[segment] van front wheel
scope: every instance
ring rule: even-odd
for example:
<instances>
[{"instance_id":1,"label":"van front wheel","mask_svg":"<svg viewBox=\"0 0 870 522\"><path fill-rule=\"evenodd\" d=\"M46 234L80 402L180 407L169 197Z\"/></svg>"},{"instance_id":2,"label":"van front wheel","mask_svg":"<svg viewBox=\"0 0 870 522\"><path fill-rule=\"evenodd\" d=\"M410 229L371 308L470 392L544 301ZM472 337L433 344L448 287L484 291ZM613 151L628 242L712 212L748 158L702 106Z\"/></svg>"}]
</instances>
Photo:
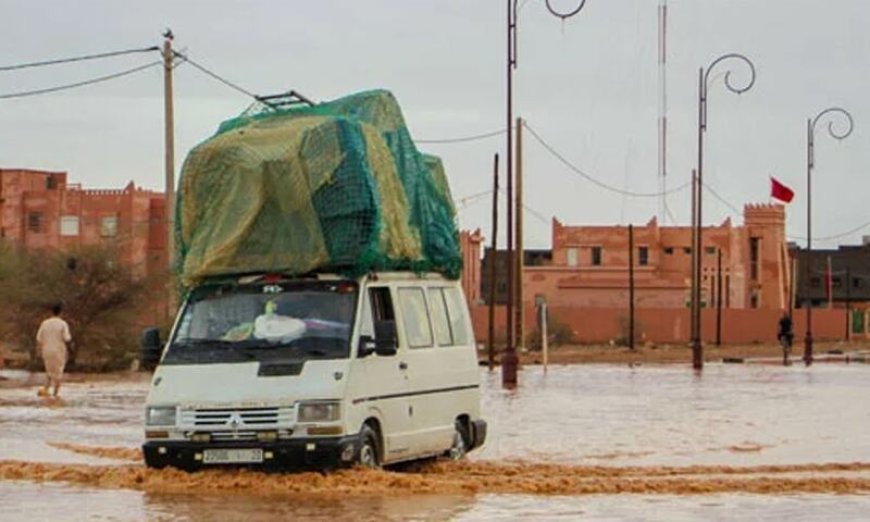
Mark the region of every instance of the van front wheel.
<instances>
[{"instance_id":1,"label":"van front wheel","mask_svg":"<svg viewBox=\"0 0 870 522\"><path fill-rule=\"evenodd\" d=\"M376 469L380 467L380 460L379 456L376 432L368 425L364 425L360 432L360 446L358 462L361 466L372 469Z\"/></svg>"}]
</instances>

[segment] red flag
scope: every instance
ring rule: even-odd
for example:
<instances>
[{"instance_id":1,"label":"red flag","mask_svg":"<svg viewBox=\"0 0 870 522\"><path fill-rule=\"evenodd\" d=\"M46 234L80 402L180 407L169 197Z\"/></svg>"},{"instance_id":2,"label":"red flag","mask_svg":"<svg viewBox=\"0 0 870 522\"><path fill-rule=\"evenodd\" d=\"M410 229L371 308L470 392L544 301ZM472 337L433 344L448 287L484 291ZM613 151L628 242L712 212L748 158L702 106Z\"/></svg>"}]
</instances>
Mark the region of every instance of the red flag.
<instances>
[{"instance_id":1,"label":"red flag","mask_svg":"<svg viewBox=\"0 0 870 522\"><path fill-rule=\"evenodd\" d=\"M770 178L771 182L771 197L787 203L791 202L794 196L794 192L788 187L783 184L771 176Z\"/></svg>"}]
</instances>

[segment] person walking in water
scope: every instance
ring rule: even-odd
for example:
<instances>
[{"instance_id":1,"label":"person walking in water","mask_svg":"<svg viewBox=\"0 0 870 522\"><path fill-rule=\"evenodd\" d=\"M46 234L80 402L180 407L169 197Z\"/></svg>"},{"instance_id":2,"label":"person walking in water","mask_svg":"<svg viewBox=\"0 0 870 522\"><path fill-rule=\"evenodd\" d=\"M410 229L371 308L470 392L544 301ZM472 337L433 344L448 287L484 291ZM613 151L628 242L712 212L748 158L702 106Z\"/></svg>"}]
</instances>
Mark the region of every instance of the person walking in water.
<instances>
[{"instance_id":1,"label":"person walking in water","mask_svg":"<svg viewBox=\"0 0 870 522\"><path fill-rule=\"evenodd\" d=\"M783 349L783 363L786 367L790 364L789 355L793 340L793 325L791 317L788 313L783 313L783 314L778 323L778 332L777 337L780 342Z\"/></svg>"},{"instance_id":2,"label":"person walking in water","mask_svg":"<svg viewBox=\"0 0 870 522\"><path fill-rule=\"evenodd\" d=\"M68 345L72 340L68 324L60 316L62 308L59 303L52 308L53 315L41 323L36 336L37 346L37 353L43 360L48 380L45 386L39 390L39 396L48 396L50 388L52 396L58 397L68 354Z\"/></svg>"}]
</instances>

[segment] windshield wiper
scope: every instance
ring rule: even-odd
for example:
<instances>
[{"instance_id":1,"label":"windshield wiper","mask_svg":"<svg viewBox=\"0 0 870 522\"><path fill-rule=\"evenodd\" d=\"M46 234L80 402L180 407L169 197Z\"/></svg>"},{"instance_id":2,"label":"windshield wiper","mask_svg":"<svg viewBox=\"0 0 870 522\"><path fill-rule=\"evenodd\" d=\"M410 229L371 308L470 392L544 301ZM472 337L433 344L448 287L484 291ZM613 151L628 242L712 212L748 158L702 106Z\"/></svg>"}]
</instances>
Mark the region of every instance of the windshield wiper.
<instances>
[{"instance_id":1,"label":"windshield wiper","mask_svg":"<svg viewBox=\"0 0 870 522\"><path fill-rule=\"evenodd\" d=\"M240 348L254 348L263 346L261 340L250 339L239 341L233 341L222 339L194 338L181 341L175 343L183 346L200 347Z\"/></svg>"}]
</instances>

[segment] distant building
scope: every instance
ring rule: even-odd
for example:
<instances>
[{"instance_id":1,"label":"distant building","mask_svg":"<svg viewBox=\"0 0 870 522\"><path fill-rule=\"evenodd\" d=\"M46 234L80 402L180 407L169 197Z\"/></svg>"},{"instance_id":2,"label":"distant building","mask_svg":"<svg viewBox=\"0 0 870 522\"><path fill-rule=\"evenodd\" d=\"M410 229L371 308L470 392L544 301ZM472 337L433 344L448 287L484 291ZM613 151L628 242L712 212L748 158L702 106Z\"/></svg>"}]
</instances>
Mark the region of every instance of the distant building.
<instances>
[{"instance_id":1,"label":"distant building","mask_svg":"<svg viewBox=\"0 0 870 522\"><path fill-rule=\"evenodd\" d=\"M29 249L62 249L75 245L111 243L119 247L125 261L140 275L156 273L165 269L168 264L164 194L138 188L131 181L122 189L84 189L78 184L68 184L67 172L52 172L23 169L0 169L0 241L14 241Z\"/></svg>"},{"instance_id":2,"label":"distant building","mask_svg":"<svg viewBox=\"0 0 870 522\"><path fill-rule=\"evenodd\" d=\"M507 252L499 249L496 256L496 279L495 300L496 304L502 305L506 304L507 288ZM481 268L480 292L482 301L487 304L489 303L490 293L491 264L493 260L491 248L487 248L480 264ZM552 251L544 249L524 249L524 267L552 265Z\"/></svg>"},{"instance_id":3,"label":"distant building","mask_svg":"<svg viewBox=\"0 0 870 522\"><path fill-rule=\"evenodd\" d=\"M836 249L814 249L808 253L806 249L792 248L791 254L797 261L796 307L804 307L808 299L814 307L826 307L829 303L836 308L846 307L847 303L864 307L870 303L870 237L865 237L862 245L848 245L840 246ZM809 261L809 273L806 269Z\"/></svg>"},{"instance_id":4,"label":"distant building","mask_svg":"<svg viewBox=\"0 0 870 522\"><path fill-rule=\"evenodd\" d=\"M463 260L463 268L461 281L466 298L469 304L477 304L481 302L480 289L481 268L480 259L481 245L483 238L480 228L473 231L460 231L460 244Z\"/></svg>"},{"instance_id":5,"label":"distant building","mask_svg":"<svg viewBox=\"0 0 870 522\"><path fill-rule=\"evenodd\" d=\"M719 299L724 308L749 308L784 309L788 307L790 265L785 239L785 211L782 205L745 205L743 226L734 226L729 219L717 226L704 226L702 264L702 301L705 306L715 306ZM551 306L569 306L611 308L627 306L629 289L628 230L627 226L567 226L554 219L552 226L552 251L526 251L523 279L525 301L530 304L538 297L545 297ZM654 217L646 225L634 227L635 303L640 308L682 308L689 306L691 283L691 226L660 226ZM505 303L506 287L505 254L501 251L497 255L497 304ZM491 252L487 251L481 270L481 297L486 303L489 299L488 284ZM721 298L716 290L720 278L722 290ZM721 271L717 268L721 253Z\"/></svg>"}]
</instances>

